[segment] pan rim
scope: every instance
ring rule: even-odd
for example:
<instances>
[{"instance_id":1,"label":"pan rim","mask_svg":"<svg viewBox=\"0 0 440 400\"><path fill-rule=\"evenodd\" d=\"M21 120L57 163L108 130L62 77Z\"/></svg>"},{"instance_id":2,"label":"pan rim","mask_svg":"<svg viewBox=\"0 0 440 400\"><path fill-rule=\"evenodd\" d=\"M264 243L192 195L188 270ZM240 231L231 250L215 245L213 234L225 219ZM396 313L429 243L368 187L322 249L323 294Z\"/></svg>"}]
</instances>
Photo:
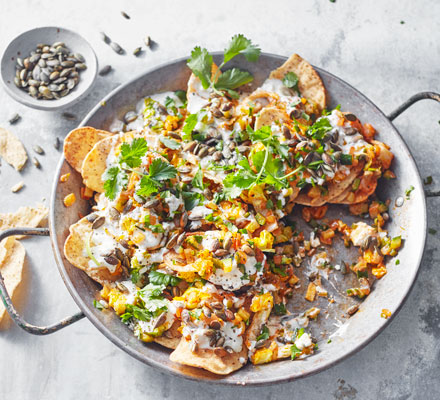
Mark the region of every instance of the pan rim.
<instances>
[{"instance_id":1,"label":"pan rim","mask_svg":"<svg viewBox=\"0 0 440 400\"><path fill-rule=\"evenodd\" d=\"M318 67L314 67L319 73L323 72L343 85L356 92L367 105L386 119L408 153L407 155L416 173L417 181L415 185L417 191L421 193L423 220L423 233L422 244L415 259L416 268L414 268L411 278L407 280L408 284L396 310L374 333L362 340L347 352L335 360L324 362L319 366L312 370L301 373L294 373L277 377L266 378L249 381L238 381L232 382L225 379L187 375L180 371L165 365L140 353L129 346L96 318L91 311L91 305L85 303L77 291L74 284L70 279L65 269L61 253L56 241L56 231L54 214L56 194L58 187L58 178L65 159L63 154L60 158L52 186L49 224L52 246L57 266L61 276L70 294L78 306L84 313L89 321L106 337L113 343L133 357L143 363L182 378L230 386L238 385L255 386L271 385L278 383L289 382L319 373L339 363L353 355L368 345L388 326L404 305L410 294L418 275L425 250L427 233L427 217L426 198L419 169L411 152L404 139L398 130L381 109L361 92L340 78ZM144 76L171 65L186 61L186 56L162 63L147 70L115 88L102 99L84 118L77 127L86 126L91 117L101 108L101 103L108 100L127 87ZM287 57L269 53L260 53L263 55L284 62ZM213 52L210 54L217 55L222 54L222 52Z\"/></svg>"}]
</instances>

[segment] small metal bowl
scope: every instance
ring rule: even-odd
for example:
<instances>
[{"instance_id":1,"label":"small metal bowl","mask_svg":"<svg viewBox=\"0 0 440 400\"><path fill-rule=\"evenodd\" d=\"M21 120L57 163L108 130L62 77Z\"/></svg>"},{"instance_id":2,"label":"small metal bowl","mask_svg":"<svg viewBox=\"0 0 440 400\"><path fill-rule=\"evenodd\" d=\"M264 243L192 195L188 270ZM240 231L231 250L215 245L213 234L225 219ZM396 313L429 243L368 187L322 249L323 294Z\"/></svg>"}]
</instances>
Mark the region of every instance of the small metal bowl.
<instances>
[{"instance_id":1,"label":"small metal bowl","mask_svg":"<svg viewBox=\"0 0 440 400\"><path fill-rule=\"evenodd\" d=\"M97 75L98 67L96 55L90 44L78 34L70 30L58 27L40 27L24 32L13 40L6 49L3 54L1 61L1 80L8 94L17 101L32 108L43 110L57 110L72 104L88 93L91 89ZM80 79L76 87L64 97L57 99L49 100L33 98L25 91L17 87L14 82L16 71L16 61L17 57L25 58L34 50L39 43L46 43L50 45L56 42L64 42L72 53L79 53L84 57L87 68L80 72Z\"/></svg>"}]
</instances>

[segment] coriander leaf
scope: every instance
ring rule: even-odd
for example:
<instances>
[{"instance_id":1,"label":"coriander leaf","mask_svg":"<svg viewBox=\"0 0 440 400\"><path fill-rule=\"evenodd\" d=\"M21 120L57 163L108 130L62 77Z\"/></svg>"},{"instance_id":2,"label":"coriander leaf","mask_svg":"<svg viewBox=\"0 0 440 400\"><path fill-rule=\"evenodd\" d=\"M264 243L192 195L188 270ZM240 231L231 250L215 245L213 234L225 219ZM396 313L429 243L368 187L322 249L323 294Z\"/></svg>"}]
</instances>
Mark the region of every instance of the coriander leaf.
<instances>
[{"instance_id":1,"label":"coriander leaf","mask_svg":"<svg viewBox=\"0 0 440 400\"><path fill-rule=\"evenodd\" d=\"M110 168L106 170L102 177L104 184L105 196L111 200L115 198L117 193L121 191L127 184L128 180L126 173L122 171L117 166Z\"/></svg>"},{"instance_id":2,"label":"coriander leaf","mask_svg":"<svg viewBox=\"0 0 440 400\"><path fill-rule=\"evenodd\" d=\"M170 108L175 107L175 103L174 99L168 96L166 96L165 102L164 104L167 109Z\"/></svg>"},{"instance_id":3,"label":"coriander leaf","mask_svg":"<svg viewBox=\"0 0 440 400\"><path fill-rule=\"evenodd\" d=\"M121 318L124 323L128 323L133 317L139 320L144 321L150 321L153 316L153 314L149 311L135 305L127 304L126 307L126 311L125 313L121 315Z\"/></svg>"},{"instance_id":4,"label":"coriander leaf","mask_svg":"<svg viewBox=\"0 0 440 400\"><path fill-rule=\"evenodd\" d=\"M265 325L263 325L259 336L257 336L256 340L258 341L263 340L267 340L269 337L269 330L267 326Z\"/></svg>"},{"instance_id":5,"label":"coriander leaf","mask_svg":"<svg viewBox=\"0 0 440 400\"><path fill-rule=\"evenodd\" d=\"M188 211L192 210L195 207L201 203L204 199L203 195L199 194L201 193L189 192L184 191L183 190L182 195L184 201L185 209Z\"/></svg>"},{"instance_id":6,"label":"coriander leaf","mask_svg":"<svg viewBox=\"0 0 440 400\"><path fill-rule=\"evenodd\" d=\"M174 150L178 149L181 147L180 143L173 139L170 139L166 137L161 137L160 140L166 147L171 149Z\"/></svg>"},{"instance_id":7,"label":"coriander leaf","mask_svg":"<svg viewBox=\"0 0 440 400\"><path fill-rule=\"evenodd\" d=\"M298 76L293 72L291 71L286 73L282 80L283 84L288 88L295 89L293 90L298 91L297 85L299 80Z\"/></svg>"},{"instance_id":8,"label":"coriander leaf","mask_svg":"<svg viewBox=\"0 0 440 400\"><path fill-rule=\"evenodd\" d=\"M171 179L177 177L177 171L175 167L169 163L163 160L159 159L155 159L149 166L149 174L150 178L157 181L161 181Z\"/></svg>"},{"instance_id":9,"label":"coriander leaf","mask_svg":"<svg viewBox=\"0 0 440 400\"><path fill-rule=\"evenodd\" d=\"M183 104L184 107L187 103L187 95L185 91L181 90L178 90L173 93L179 98L179 99Z\"/></svg>"},{"instance_id":10,"label":"coriander leaf","mask_svg":"<svg viewBox=\"0 0 440 400\"><path fill-rule=\"evenodd\" d=\"M148 144L144 138L135 138L131 144L123 143L120 148L120 154L119 163L126 163L130 167L134 168L135 167L139 167L141 163L141 159L145 154L148 149Z\"/></svg>"},{"instance_id":11,"label":"coriander leaf","mask_svg":"<svg viewBox=\"0 0 440 400\"><path fill-rule=\"evenodd\" d=\"M203 182L203 172L199 165L199 168L194 177L192 180L192 186L199 189L204 190L205 186Z\"/></svg>"},{"instance_id":12,"label":"coriander leaf","mask_svg":"<svg viewBox=\"0 0 440 400\"><path fill-rule=\"evenodd\" d=\"M241 34L236 34L238 35L233 36L226 49L225 48L224 59L223 64L225 64L233 58L239 54L243 54L249 62L257 62L261 51L257 46L252 44L251 40L248 39Z\"/></svg>"},{"instance_id":13,"label":"coriander leaf","mask_svg":"<svg viewBox=\"0 0 440 400\"><path fill-rule=\"evenodd\" d=\"M191 53L191 57L187 61L187 65L192 71L200 80L204 89L209 88L211 79L213 59L206 49L198 47L195 47Z\"/></svg>"},{"instance_id":14,"label":"coriander leaf","mask_svg":"<svg viewBox=\"0 0 440 400\"><path fill-rule=\"evenodd\" d=\"M348 154L341 154L340 159L340 163L343 165L352 165L352 155Z\"/></svg>"},{"instance_id":15,"label":"coriander leaf","mask_svg":"<svg viewBox=\"0 0 440 400\"><path fill-rule=\"evenodd\" d=\"M136 194L140 196L147 197L154 193L158 191L159 187L161 186L157 181L153 180L150 176L146 175L144 176L143 176L139 184L139 188L136 192Z\"/></svg>"},{"instance_id":16,"label":"coriander leaf","mask_svg":"<svg viewBox=\"0 0 440 400\"><path fill-rule=\"evenodd\" d=\"M299 349L297 347L294 343L291 347L291 359L293 360L298 356L300 355L302 351Z\"/></svg>"},{"instance_id":17,"label":"coriander leaf","mask_svg":"<svg viewBox=\"0 0 440 400\"><path fill-rule=\"evenodd\" d=\"M324 138L325 134L333 129L333 128L330 123L330 121L326 118L320 118L310 127L308 129L306 133L308 136L319 141L320 141Z\"/></svg>"},{"instance_id":18,"label":"coriander leaf","mask_svg":"<svg viewBox=\"0 0 440 400\"><path fill-rule=\"evenodd\" d=\"M192 133L198 123L201 122L206 115L206 110L201 109L198 113L194 114L191 114L186 118L185 123L182 129L183 134L182 137L185 140L191 140L192 138Z\"/></svg>"},{"instance_id":19,"label":"coriander leaf","mask_svg":"<svg viewBox=\"0 0 440 400\"><path fill-rule=\"evenodd\" d=\"M226 89L235 89L243 85L252 81L253 77L249 72L241 70L237 68L233 68L226 71L221 74L218 79L214 86L219 90Z\"/></svg>"},{"instance_id":20,"label":"coriander leaf","mask_svg":"<svg viewBox=\"0 0 440 400\"><path fill-rule=\"evenodd\" d=\"M274 304L274 311L275 315L285 315L287 312L285 305L282 303L278 303L280 304Z\"/></svg>"},{"instance_id":21,"label":"coriander leaf","mask_svg":"<svg viewBox=\"0 0 440 400\"><path fill-rule=\"evenodd\" d=\"M157 285L173 286L177 286L181 280L181 279L172 275L167 274L156 271L151 271L149 274L149 279L150 283Z\"/></svg>"}]
</instances>

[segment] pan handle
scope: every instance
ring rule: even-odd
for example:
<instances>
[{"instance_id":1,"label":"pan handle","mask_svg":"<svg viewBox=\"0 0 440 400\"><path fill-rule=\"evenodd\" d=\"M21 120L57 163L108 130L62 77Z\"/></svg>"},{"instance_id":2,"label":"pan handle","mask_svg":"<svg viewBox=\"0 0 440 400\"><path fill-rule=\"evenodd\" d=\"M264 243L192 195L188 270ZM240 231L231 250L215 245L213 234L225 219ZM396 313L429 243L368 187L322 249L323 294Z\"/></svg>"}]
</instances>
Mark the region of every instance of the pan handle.
<instances>
[{"instance_id":1,"label":"pan handle","mask_svg":"<svg viewBox=\"0 0 440 400\"><path fill-rule=\"evenodd\" d=\"M440 102L440 94L433 92L421 92L416 94L415 94L402 104L396 109L387 116L387 118L391 121L392 121L401 114L412 105L421 100L428 99L434 100L438 102Z\"/></svg>"},{"instance_id":2,"label":"pan handle","mask_svg":"<svg viewBox=\"0 0 440 400\"><path fill-rule=\"evenodd\" d=\"M0 296L6 309L10 316L17 325L28 333L36 335L47 335L58 331L85 317L84 313L79 312L52 325L40 327L27 323L15 308L8 293L0 269ZM47 236L51 235L48 228L12 228L0 233L0 241L5 238L16 235L24 235Z\"/></svg>"}]
</instances>

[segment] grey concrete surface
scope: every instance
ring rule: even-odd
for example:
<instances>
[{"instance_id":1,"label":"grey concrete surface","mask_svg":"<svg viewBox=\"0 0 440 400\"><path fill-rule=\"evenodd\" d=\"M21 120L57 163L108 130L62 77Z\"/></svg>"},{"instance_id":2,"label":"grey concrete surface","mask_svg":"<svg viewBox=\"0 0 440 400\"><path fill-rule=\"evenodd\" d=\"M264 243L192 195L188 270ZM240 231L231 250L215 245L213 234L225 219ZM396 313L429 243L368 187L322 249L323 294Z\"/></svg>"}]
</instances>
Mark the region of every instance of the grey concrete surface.
<instances>
[{"instance_id":1,"label":"grey concrete surface","mask_svg":"<svg viewBox=\"0 0 440 400\"><path fill-rule=\"evenodd\" d=\"M171 59L187 55L194 45L199 44L214 50L221 50L231 35L241 32L250 37L265 51L285 55L297 52L313 63L339 76L363 92L383 110L388 113L414 93L425 90L440 91L440 33L439 29L440 1L387 0L351 1L347 0L269 1L252 0L212 2L206 1L88 0L20 0L12 1L0 0L0 50L20 32L37 26L58 25L76 30L95 47L101 65L111 64L114 70L107 77L99 77L92 94L69 110L79 117L77 121L65 121L59 112L32 111L10 99L4 91L0 89L0 126L9 128L23 140L29 153L33 156L32 145L38 143L47 150L45 156L38 156L43 168L38 171L30 162L21 174L3 162L0 168L0 212L13 211L20 205L30 205L49 197L53 173L60 154L51 147L56 136L64 137L99 99L119 84L150 67ZM326 399L440 399L440 295L440 255L440 199L431 197L428 201L429 226L439 232L429 236L420 275L406 304L388 328L365 349L331 369L309 378L275 386L250 388L228 387L192 382L162 374L138 362L114 346L86 320L48 337L34 337L13 326L0 333L0 399L126 399ZM38 324L50 323L78 310L58 275L47 237L25 240L29 260L23 290L25 296L21 309L28 320ZM440 105L426 101L418 104L396 120L396 124L412 150L423 177L432 175L435 180L430 189L440 189L440 177L438 148L440 129ZM128 51L124 56L117 55L98 38L101 29ZM141 44L147 34L158 44L154 52L149 50L137 59L130 53ZM11 193L9 187L23 179L27 186L18 194ZM16 112L22 115L21 121L11 127L7 120ZM125 10L132 18L126 21L119 13Z\"/></svg>"}]
</instances>

